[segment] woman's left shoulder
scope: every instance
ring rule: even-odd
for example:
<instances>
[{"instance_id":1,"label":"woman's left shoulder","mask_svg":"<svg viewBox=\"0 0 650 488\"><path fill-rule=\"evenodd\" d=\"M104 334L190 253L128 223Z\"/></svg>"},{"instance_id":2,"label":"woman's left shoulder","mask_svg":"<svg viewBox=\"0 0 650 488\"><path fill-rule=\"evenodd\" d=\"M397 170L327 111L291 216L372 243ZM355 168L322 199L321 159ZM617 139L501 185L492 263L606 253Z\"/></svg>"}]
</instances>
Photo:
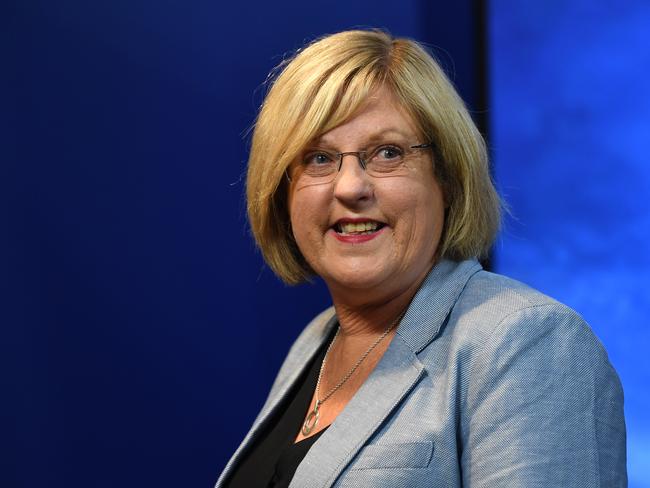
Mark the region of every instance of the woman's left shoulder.
<instances>
[{"instance_id":1,"label":"woman's left shoulder","mask_svg":"<svg viewBox=\"0 0 650 488\"><path fill-rule=\"evenodd\" d=\"M622 386L602 344L582 317L569 307L521 283L503 276L479 271L468 281L449 318L447 333L449 356L457 366L453 380L459 384L460 424L461 437L469 455L463 459L465 473L495 472L495 485L506 486L512 478L500 474L512 472L514 465L528 485L569 486L584 480L584 486L625 486L625 429Z\"/></svg>"},{"instance_id":2,"label":"woman's left shoulder","mask_svg":"<svg viewBox=\"0 0 650 488\"><path fill-rule=\"evenodd\" d=\"M540 327L560 327L565 326L592 331L578 312L564 304L521 282L505 276L485 271L479 271L468 280L451 313L451 320L458 323L460 328L482 328L484 333L494 334L499 329L515 329L522 333L541 333Z\"/></svg>"},{"instance_id":3,"label":"woman's left shoulder","mask_svg":"<svg viewBox=\"0 0 650 488\"><path fill-rule=\"evenodd\" d=\"M470 363L475 367L493 361L513 360L515 356L521 360L535 362L542 356L555 361L582 367L600 365L611 369L607 354L601 342L580 314L566 305L520 282L504 276L480 270L470 278L456 302L449 316L446 331L452 350L467 352L472 359Z\"/></svg>"}]
</instances>

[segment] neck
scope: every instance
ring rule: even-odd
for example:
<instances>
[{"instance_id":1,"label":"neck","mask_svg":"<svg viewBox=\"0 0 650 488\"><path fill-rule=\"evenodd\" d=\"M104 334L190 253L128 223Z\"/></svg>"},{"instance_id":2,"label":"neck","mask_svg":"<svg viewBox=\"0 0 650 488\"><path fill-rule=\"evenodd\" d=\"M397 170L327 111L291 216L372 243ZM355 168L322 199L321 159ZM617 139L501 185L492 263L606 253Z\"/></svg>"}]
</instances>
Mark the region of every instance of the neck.
<instances>
[{"instance_id":1,"label":"neck","mask_svg":"<svg viewBox=\"0 0 650 488\"><path fill-rule=\"evenodd\" d=\"M383 294L380 298L370 299L352 291L342 292L336 292L331 286L330 288L340 327L340 337L345 338L357 337L361 339L370 336L376 336L384 332L393 322L401 317L406 310L425 277L426 273L420 278L405 288L395 291L390 295ZM351 301L350 297L357 298Z\"/></svg>"}]
</instances>

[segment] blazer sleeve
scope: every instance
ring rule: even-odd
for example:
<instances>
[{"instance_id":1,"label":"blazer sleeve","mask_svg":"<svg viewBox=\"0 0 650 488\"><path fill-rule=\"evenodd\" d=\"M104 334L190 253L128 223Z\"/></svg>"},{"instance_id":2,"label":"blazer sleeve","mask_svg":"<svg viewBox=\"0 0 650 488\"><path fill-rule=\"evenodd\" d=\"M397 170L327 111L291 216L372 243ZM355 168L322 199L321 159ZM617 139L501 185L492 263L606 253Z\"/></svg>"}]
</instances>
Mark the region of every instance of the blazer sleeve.
<instances>
[{"instance_id":1,"label":"blazer sleeve","mask_svg":"<svg viewBox=\"0 0 650 488\"><path fill-rule=\"evenodd\" d=\"M474 488L524 487L528 488L556 486L595 488L627 487L625 446L626 438L623 411L623 394L619 378L610 364L604 349L587 324L572 310L560 304L547 304L528 307L506 316L496 327L473 363L466 382L465 407L460 421L462 486Z\"/></svg>"}]
</instances>

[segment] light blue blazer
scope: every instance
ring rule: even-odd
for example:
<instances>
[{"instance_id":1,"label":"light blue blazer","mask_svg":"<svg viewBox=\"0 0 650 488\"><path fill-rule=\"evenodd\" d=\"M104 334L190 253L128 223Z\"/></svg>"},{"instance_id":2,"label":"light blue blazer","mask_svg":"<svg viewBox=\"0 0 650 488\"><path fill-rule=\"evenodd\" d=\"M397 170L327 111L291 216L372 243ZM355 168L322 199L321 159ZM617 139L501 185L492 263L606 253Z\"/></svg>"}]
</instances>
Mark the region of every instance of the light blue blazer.
<instances>
[{"instance_id":1,"label":"light blue blazer","mask_svg":"<svg viewBox=\"0 0 650 488\"><path fill-rule=\"evenodd\" d=\"M573 310L513 280L483 271L478 261L470 260L462 262L442 261L434 267L413 300L384 356L360 389L330 427L313 446L297 469L290 487L523 487L564 487L615 488L627 486L625 434L622 387L604 349L587 324ZM220 486L292 386L337 322L332 308L316 317L295 342L279 373L266 402L251 429L216 483Z\"/></svg>"}]
</instances>

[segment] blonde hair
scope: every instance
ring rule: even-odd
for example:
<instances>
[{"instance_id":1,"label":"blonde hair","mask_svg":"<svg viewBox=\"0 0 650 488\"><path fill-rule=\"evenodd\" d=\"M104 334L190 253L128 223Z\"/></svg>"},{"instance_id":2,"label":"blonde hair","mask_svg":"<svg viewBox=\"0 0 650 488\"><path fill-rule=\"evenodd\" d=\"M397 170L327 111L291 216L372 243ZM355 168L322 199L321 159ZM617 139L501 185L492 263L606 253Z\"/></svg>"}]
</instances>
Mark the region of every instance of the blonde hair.
<instances>
[{"instance_id":1,"label":"blonde hair","mask_svg":"<svg viewBox=\"0 0 650 488\"><path fill-rule=\"evenodd\" d=\"M382 31L353 30L326 36L312 43L281 65L264 101L254 128L247 175L247 209L253 235L268 265L288 284L298 284L314 274L301 254L293 237L287 205L288 187L285 171L311 141L350 119L372 92L382 85L389 88L412 118L425 141L434 143L434 172L443 190L447 207L444 227L437 255L457 260L486 256L499 228L501 204L491 180L485 143L458 94L440 67L421 45L413 40L394 38Z\"/></svg>"}]
</instances>

